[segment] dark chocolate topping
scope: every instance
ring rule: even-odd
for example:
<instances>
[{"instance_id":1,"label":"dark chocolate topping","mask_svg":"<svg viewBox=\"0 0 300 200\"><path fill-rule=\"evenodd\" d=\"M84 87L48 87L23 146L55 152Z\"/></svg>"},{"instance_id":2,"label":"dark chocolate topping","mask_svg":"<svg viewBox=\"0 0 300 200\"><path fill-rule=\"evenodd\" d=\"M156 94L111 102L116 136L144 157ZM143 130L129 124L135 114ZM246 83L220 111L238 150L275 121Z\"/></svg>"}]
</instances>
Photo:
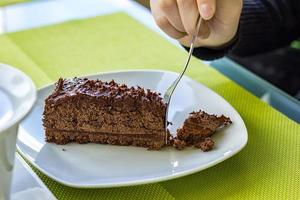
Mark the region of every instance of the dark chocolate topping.
<instances>
[{"instance_id":1,"label":"dark chocolate topping","mask_svg":"<svg viewBox=\"0 0 300 200\"><path fill-rule=\"evenodd\" d=\"M118 84L113 80L109 82L104 82L100 80L92 80L85 78L76 78L71 79L64 79L60 78L57 83L54 92L45 100L53 105L58 104L71 97L78 96L86 96L91 97L97 99L107 106L112 105L116 106L122 104L128 104L132 105L138 103L136 102L141 102L146 105L150 105L156 107L160 107L163 112L164 112L166 106L161 97L159 93L150 91L149 89L145 90L145 89L138 86L129 88L126 84Z\"/></svg>"},{"instance_id":2,"label":"dark chocolate topping","mask_svg":"<svg viewBox=\"0 0 300 200\"><path fill-rule=\"evenodd\" d=\"M189 117L186 121L185 123L191 123L196 124L206 129L211 129L209 130L214 131L219 127L226 126L232 123L233 122L229 119L231 118L226 117L223 115L219 116L207 114L206 112L200 110L199 112L192 112Z\"/></svg>"}]
</instances>

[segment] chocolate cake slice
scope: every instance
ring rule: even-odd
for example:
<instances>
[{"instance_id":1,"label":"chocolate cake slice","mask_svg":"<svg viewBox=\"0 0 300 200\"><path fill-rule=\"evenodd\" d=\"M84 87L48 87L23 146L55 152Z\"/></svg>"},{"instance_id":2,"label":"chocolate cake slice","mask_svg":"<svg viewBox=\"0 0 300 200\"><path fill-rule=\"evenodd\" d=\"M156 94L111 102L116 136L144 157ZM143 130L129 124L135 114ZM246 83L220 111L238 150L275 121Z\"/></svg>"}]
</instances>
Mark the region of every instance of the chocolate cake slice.
<instances>
[{"instance_id":1,"label":"chocolate cake slice","mask_svg":"<svg viewBox=\"0 0 300 200\"><path fill-rule=\"evenodd\" d=\"M223 127L228 125L232 123L230 118L226 117L223 115L219 116L207 114L206 112L199 110L201 111L190 113L189 117L185 121L182 127L177 130L177 135L174 140L173 145L178 149L182 149L186 146L194 145L194 146L203 150L203 151L207 151L212 149L214 145L214 141L210 138L215 132Z\"/></svg>"},{"instance_id":2,"label":"chocolate cake slice","mask_svg":"<svg viewBox=\"0 0 300 200\"><path fill-rule=\"evenodd\" d=\"M131 145L145 147L152 149L159 149L165 145L165 128L164 126L166 106L159 94L139 87L135 88L130 88L123 84L118 84L113 81L109 82L103 82L100 80L90 80L86 78L62 79L61 77L56 84L55 90L45 101L45 107L43 115L43 123L47 142L52 142L58 144L65 144L70 142L85 143L97 143L119 145Z\"/></svg>"}]
</instances>

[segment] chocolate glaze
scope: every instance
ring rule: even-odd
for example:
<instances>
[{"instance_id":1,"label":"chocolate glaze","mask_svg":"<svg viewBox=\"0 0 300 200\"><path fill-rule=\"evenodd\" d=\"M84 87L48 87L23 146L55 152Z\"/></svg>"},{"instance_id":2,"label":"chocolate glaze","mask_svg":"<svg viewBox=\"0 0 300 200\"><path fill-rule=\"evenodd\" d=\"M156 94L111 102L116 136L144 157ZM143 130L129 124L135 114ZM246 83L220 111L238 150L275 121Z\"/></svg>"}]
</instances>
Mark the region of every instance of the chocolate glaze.
<instances>
[{"instance_id":1,"label":"chocolate glaze","mask_svg":"<svg viewBox=\"0 0 300 200\"><path fill-rule=\"evenodd\" d=\"M187 123L194 124L198 124L196 125L203 127L201 128L207 129L214 132L217 128L221 128L224 126L226 126L232 123L233 122L229 119L231 118L226 117L223 115L219 116L215 115L211 115L205 112L200 110L199 112L192 112L189 117L185 122L185 124L189 124Z\"/></svg>"},{"instance_id":2,"label":"chocolate glaze","mask_svg":"<svg viewBox=\"0 0 300 200\"><path fill-rule=\"evenodd\" d=\"M63 79L61 78L57 81L54 92L45 100L53 106L57 105L71 98L77 97L89 97L95 100L102 105L111 109L117 109L121 107L129 107L133 109L138 106L147 109L154 109L158 111L161 115L165 115L166 104L163 101L159 93L150 91L149 89L145 90L145 89L138 86L136 87L129 87L124 84L118 84L113 80L109 82L104 82L100 80L92 80L85 78L75 78L71 79Z\"/></svg>"}]
</instances>

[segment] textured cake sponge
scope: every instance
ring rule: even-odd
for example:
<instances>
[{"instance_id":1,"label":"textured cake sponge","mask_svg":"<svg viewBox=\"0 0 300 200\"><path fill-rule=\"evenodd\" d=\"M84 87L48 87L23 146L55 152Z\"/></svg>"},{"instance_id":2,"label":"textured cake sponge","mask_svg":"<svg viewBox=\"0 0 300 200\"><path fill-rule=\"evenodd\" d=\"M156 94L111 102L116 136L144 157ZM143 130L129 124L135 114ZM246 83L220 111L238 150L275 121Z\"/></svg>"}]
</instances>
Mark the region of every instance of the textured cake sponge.
<instances>
[{"instance_id":1,"label":"textured cake sponge","mask_svg":"<svg viewBox=\"0 0 300 200\"><path fill-rule=\"evenodd\" d=\"M90 142L120 145L130 145L146 147L153 149L159 149L165 145L165 114L166 106L158 93L138 87L132 87L130 88L123 84L118 84L113 81L109 82L103 82L99 80L92 80L75 78L73 79L59 79L56 84L54 92L45 100L45 107L43 115L43 123L46 135L46 141L61 144L65 144L72 141L80 143L86 143Z\"/></svg>"}]
</instances>

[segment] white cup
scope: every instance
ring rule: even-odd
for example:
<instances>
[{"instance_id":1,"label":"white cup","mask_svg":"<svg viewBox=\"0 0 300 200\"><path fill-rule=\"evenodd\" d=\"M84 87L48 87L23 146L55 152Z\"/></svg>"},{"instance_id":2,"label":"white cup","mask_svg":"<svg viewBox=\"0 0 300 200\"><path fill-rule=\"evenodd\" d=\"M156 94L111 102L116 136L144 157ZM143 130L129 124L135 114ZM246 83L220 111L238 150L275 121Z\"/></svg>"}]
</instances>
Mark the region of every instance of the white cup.
<instances>
[{"instance_id":1,"label":"white cup","mask_svg":"<svg viewBox=\"0 0 300 200\"><path fill-rule=\"evenodd\" d=\"M16 144L18 124L30 111L36 99L36 89L32 81L25 74L18 70L14 68L4 64L0 64L0 200L6 200L10 198L10 190L12 174L14 163Z\"/></svg>"}]
</instances>

